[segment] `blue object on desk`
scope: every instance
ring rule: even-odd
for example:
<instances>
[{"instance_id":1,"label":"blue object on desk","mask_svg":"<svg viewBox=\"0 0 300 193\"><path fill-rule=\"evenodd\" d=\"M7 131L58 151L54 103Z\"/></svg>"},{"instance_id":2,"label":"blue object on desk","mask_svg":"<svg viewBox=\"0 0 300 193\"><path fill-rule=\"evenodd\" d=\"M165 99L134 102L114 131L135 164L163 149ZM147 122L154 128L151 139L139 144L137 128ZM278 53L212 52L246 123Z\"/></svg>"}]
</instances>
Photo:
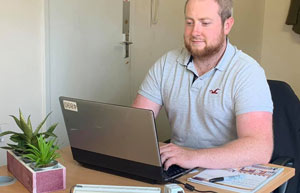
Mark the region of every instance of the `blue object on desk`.
<instances>
[{"instance_id":1,"label":"blue object on desk","mask_svg":"<svg viewBox=\"0 0 300 193\"><path fill-rule=\"evenodd\" d=\"M6 176L0 176L0 186L6 186L12 184L16 182L16 179L14 177Z\"/></svg>"}]
</instances>

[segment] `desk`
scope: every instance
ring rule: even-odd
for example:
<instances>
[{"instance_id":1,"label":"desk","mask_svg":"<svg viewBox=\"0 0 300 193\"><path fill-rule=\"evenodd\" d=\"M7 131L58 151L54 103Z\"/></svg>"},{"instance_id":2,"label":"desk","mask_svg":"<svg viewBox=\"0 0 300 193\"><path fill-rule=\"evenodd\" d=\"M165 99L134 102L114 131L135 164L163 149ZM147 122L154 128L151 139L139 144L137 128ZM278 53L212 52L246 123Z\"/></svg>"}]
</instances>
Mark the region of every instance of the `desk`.
<instances>
[{"instance_id":1,"label":"desk","mask_svg":"<svg viewBox=\"0 0 300 193\"><path fill-rule=\"evenodd\" d=\"M71 152L70 147L66 147L59 150L62 156L58 161L65 166L67 171L66 184L67 188L62 191L57 191L54 193L68 193L73 185L78 184L88 184L111 185L137 186L144 186L161 187L163 193L163 185L150 184L143 182L106 173L82 167L77 162L73 160ZM260 190L259 193L271 192L286 181L295 175L295 169L293 168L283 167L285 168L283 172ZM18 181L16 183L8 186L0 186L0 193L26 193L30 192ZM230 191L223 190L192 183L198 190L213 190L219 193L229 193ZM2 166L0 169L0 176L12 176L8 171L6 166ZM190 174L177 179L185 183L187 178L196 174ZM185 192L191 192L189 191L185 189Z\"/></svg>"}]
</instances>

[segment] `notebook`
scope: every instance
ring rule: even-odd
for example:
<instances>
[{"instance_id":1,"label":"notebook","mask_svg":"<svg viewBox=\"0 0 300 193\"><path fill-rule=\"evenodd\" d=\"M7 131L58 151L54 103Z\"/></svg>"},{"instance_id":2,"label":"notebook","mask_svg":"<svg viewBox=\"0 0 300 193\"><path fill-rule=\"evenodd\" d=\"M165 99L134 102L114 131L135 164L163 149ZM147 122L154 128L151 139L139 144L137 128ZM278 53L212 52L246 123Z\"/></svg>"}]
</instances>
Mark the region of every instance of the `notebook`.
<instances>
[{"instance_id":1,"label":"notebook","mask_svg":"<svg viewBox=\"0 0 300 193\"><path fill-rule=\"evenodd\" d=\"M168 182L187 173L192 170L183 169L172 165L168 171L164 171L160 158L159 145L153 112L149 110L91 101L66 97L59 97L60 103L72 152L73 159L85 166L120 175L133 178L139 180L155 183L163 183Z\"/></svg>"}]
</instances>

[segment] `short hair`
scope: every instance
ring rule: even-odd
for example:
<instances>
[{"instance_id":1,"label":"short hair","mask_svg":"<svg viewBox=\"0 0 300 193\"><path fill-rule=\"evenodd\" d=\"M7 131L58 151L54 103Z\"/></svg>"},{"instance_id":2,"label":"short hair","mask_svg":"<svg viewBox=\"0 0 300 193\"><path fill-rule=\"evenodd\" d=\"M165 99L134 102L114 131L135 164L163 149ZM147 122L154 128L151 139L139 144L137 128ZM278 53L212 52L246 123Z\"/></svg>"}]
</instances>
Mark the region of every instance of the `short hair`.
<instances>
[{"instance_id":1,"label":"short hair","mask_svg":"<svg viewBox=\"0 0 300 193\"><path fill-rule=\"evenodd\" d=\"M233 1L231 0L214 0L219 6L220 10L219 8L219 14L221 18L222 22L223 23L224 23L226 19L230 18L233 14ZM188 0L187 0L185 4L185 8L184 13L186 13L186 9L187 3L190 1Z\"/></svg>"}]
</instances>

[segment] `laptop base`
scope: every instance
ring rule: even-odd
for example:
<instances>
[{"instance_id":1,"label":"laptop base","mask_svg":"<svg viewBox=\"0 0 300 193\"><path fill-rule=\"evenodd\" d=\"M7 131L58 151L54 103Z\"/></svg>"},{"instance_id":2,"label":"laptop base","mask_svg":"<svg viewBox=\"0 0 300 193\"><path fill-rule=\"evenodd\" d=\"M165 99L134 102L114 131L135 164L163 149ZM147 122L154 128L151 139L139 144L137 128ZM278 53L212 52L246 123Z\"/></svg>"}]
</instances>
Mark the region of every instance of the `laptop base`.
<instances>
[{"instance_id":1,"label":"laptop base","mask_svg":"<svg viewBox=\"0 0 300 193\"><path fill-rule=\"evenodd\" d=\"M168 182L161 178L156 178L161 175L161 168L159 167L131 161L114 157L101 154L80 149L71 147L73 158L83 166L87 168L109 173L120 176L153 184L163 184ZM141 170L148 176L134 175L137 174L141 174Z\"/></svg>"}]
</instances>

